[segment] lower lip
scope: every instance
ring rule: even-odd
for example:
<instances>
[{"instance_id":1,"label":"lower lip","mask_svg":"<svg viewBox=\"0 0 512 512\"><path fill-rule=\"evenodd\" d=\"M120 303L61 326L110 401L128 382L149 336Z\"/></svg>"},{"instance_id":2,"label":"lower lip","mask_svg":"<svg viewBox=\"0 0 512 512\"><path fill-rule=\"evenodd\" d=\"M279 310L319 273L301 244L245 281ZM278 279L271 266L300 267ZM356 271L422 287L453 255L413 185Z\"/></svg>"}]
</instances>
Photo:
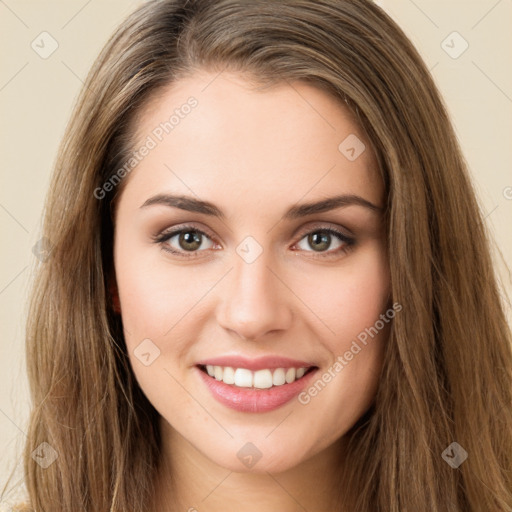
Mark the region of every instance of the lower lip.
<instances>
[{"instance_id":1,"label":"lower lip","mask_svg":"<svg viewBox=\"0 0 512 512\"><path fill-rule=\"evenodd\" d=\"M245 388L226 384L222 381L218 381L197 367L196 369L212 394L214 398L222 404L232 409L242 412L262 413L274 410L289 402L304 389L317 371L317 368L292 383L265 389Z\"/></svg>"}]
</instances>

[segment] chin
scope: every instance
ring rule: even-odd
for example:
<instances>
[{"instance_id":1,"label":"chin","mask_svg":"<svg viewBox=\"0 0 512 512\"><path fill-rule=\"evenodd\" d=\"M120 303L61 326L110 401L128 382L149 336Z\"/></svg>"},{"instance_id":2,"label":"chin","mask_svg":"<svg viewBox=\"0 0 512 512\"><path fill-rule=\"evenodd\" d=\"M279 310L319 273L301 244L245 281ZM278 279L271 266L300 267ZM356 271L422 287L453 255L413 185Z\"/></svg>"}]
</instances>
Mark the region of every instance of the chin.
<instances>
[{"instance_id":1,"label":"chin","mask_svg":"<svg viewBox=\"0 0 512 512\"><path fill-rule=\"evenodd\" d=\"M256 436L252 437L253 441L240 441L240 439L251 439L251 436L238 436L222 446L222 451L205 450L203 454L207 457L215 464L231 471L238 473L245 473L264 474L268 472L273 473L278 473L286 471L298 465L304 460L305 454L302 442L297 446L288 446L277 439L274 445L269 439L258 441Z\"/></svg>"}]
</instances>

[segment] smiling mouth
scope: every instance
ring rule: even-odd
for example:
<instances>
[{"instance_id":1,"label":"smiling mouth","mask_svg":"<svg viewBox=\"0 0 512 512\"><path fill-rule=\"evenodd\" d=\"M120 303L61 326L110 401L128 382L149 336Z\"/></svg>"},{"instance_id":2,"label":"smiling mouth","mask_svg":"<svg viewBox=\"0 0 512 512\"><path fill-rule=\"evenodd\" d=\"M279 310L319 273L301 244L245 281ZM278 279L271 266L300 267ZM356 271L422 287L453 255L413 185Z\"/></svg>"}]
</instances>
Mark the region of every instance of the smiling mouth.
<instances>
[{"instance_id":1,"label":"smiling mouth","mask_svg":"<svg viewBox=\"0 0 512 512\"><path fill-rule=\"evenodd\" d=\"M249 388L259 390L274 388L285 386L301 379L318 368L315 366L294 368L294 367L285 368L263 369L254 371L244 368L236 368L227 366L197 365L199 369L211 378L237 388Z\"/></svg>"}]
</instances>

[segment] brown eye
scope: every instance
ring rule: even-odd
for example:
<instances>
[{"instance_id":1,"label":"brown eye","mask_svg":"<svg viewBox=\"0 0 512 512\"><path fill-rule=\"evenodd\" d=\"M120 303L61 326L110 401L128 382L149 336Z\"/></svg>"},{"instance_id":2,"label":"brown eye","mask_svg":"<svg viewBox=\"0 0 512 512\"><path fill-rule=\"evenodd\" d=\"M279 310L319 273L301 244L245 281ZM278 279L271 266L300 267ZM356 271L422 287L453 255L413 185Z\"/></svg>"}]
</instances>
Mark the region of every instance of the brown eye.
<instances>
[{"instance_id":1,"label":"brown eye","mask_svg":"<svg viewBox=\"0 0 512 512\"><path fill-rule=\"evenodd\" d=\"M308 235L308 242L311 247L316 251L323 251L329 248L331 241L331 235L327 233L316 232Z\"/></svg>"},{"instance_id":2,"label":"brown eye","mask_svg":"<svg viewBox=\"0 0 512 512\"><path fill-rule=\"evenodd\" d=\"M202 231L194 227L182 227L181 229L177 229L162 233L154 237L154 241L162 246L165 251L178 255L187 256L187 253L192 254L201 252L205 249L213 248L214 244L210 237Z\"/></svg>"},{"instance_id":3,"label":"brown eye","mask_svg":"<svg viewBox=\"0 0 512 512\"><path fill-rule=\"evenodd\" d=\"M180 247L181 248L186 251L193 251L197 250L201 246L202 238L202 234L196 231L188 230L190 231L184 231L179 234L178 242Z\"/></svg>"},{"instance_id":4,"label":"brown eye","mask_svg":"<svg viewBox=\"0 0 512 512\"><path fill-rule=\"evenodd\" d=\"M325 252L332 253L345 250L354 245L355 240L331 228L327 229L318 229L309 233L301 239L301 241L296 245L301 249L307 252L314 252L321 253Z\"/></svg>"}]
</instances>

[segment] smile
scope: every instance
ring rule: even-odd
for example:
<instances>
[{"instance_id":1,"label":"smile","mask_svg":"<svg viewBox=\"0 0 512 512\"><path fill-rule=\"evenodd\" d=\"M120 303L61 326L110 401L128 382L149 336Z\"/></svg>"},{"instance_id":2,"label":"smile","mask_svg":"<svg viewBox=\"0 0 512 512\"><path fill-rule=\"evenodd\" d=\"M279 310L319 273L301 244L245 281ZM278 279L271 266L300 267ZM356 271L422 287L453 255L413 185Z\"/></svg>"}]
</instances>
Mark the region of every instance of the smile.
<instances>
[{"instance_id":1,"label":"smile","mask_svg":"<svg viewBox=\"0 0 512 512\"><path fill-rule=\"evenodd\" d=\"M214 398L223 405L240 412L260 413L272 411L288 403L305 389L319 368L304 361L298 361L277 357L268 357L256 359L249 359L238 357L224 357L200 362L195 368L200 378Z\"/></svg>"},{"instance_id":2,"label":"smile","mask_svg":"<svg viewBox=\"0 0 512 512\"><path fill-rule=\"evenodd\" d=\"M244 368L223 367L221 366L207 365L200 368L210 376L229 385L244 388L266 389L292 383L301 378L308 372L314 370L315 367L284 368L270 369L263 369L254 371Z\"/></svg>"}]
</instances>

